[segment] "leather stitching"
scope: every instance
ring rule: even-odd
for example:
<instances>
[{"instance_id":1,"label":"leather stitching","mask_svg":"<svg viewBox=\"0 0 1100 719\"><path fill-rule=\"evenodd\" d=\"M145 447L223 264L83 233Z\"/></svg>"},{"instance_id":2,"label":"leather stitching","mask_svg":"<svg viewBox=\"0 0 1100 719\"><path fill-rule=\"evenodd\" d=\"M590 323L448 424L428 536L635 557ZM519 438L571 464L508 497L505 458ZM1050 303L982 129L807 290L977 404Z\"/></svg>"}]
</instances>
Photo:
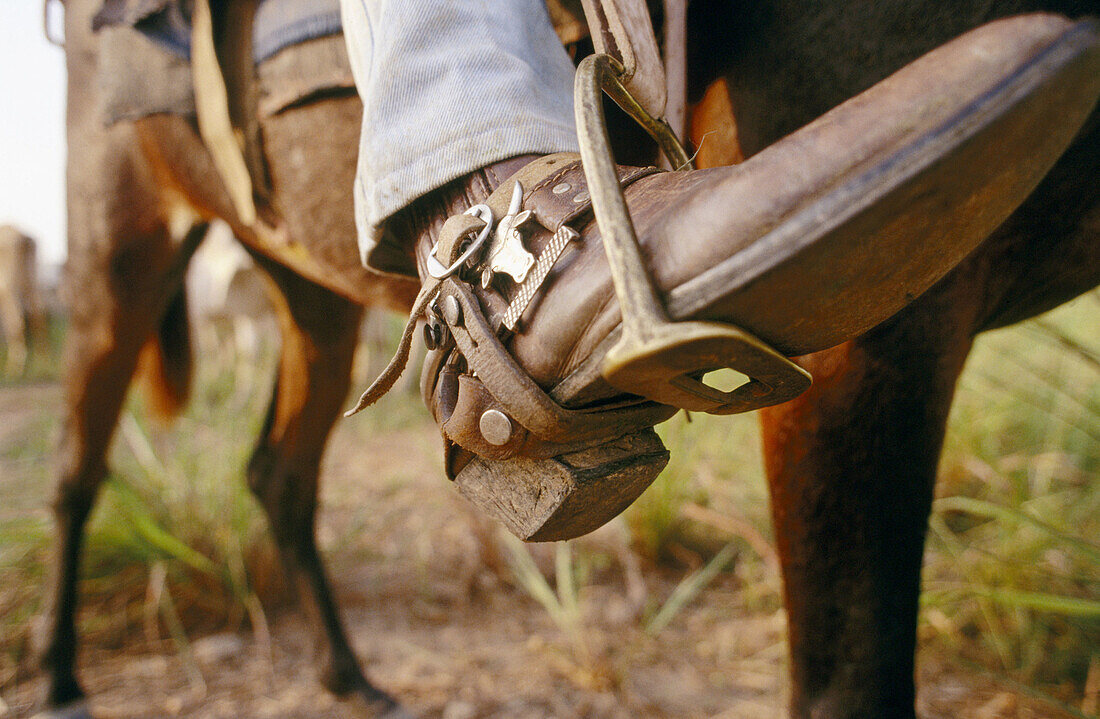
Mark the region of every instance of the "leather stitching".
<instances>
[{"instance_id":1,"label":"leather stitching","mask_svg":"<svg viewBox=\"0 0 1100 719\"><path fill-rule=\"evenodd\" d=\"M552 183L556 184L561 177L577 168L581 163L577 160L567 164L554 173L546 177L531 188L530 193L533 194L544 189Z\"/></svg>"}]
</instances>

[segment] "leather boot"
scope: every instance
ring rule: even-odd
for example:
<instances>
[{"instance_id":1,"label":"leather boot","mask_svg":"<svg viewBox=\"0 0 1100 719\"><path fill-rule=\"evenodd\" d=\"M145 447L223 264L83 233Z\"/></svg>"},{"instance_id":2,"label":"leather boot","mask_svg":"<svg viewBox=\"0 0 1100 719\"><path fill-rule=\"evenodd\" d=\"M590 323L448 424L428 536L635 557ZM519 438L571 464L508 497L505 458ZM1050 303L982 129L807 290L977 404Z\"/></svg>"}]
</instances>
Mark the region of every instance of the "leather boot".
<instances>
[{"instance_id":1,"label":"leather boot","mask_svg":"<svg viewBox=\"0 0 1100 719\"><path fill-rule=\"evenodd\" d=\"M414 245L424 290L414 314L426 320L427 357L421 387L447 442L447 471L464 494L524 539L550 540L574 537L604 523L632 502L664 466L668 454L649 428L681 408L722 413L785 399L809 385L781 357L816 352L857 336L899 311L959 263L1026 198L1092 112L1100 89L1100 47L1095 23L1031 15L986 25L925 56L738 166L666 173L652 168L618 167L617 174L646 272L667 317L729 326L737 341L693 345L688 362L666 354L638 373L629 391L607 364L624 332L624 298L618 294L593 209L586 170L576 154L521 158L488 168L426 197L387 226L407 245ZM708 370L738 368L752 379L746 389L722 393L698 382ZM386 387L386 379L363 396L369 403ZM787 390L777 393L769 376L786 378Z\"/></svg>"}]
</instances>

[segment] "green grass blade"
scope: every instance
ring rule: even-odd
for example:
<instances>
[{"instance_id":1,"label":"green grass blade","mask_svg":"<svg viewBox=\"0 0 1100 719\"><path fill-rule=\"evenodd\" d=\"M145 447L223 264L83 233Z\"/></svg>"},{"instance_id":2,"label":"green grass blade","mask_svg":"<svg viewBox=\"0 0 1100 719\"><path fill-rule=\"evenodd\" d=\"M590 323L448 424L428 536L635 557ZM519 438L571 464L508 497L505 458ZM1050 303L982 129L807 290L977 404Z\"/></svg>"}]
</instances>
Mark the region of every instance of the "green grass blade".
<instances>
[{"instance_id":1,"label":"green grass blade","mask_svg":"<svg viewBox=\"0 0 1100 719\"><path fill-rule=\"evenodd\" d=\"M1087 347L1071 337L1059 327L1045 320L1035 319L1030 323L1039 333L1096 371L1100 371L1100 356L1093 348Z\"/></svg>"},{"instance_id":2,"label":"green grass blade","mask_svg":"<svg viewBox=\"0 0 1100 719\"><path fill-rule=\"evenodd\" d=\"M1089 619L1100 618L1100 600L1064 596L1040 592L1035 592L1012 589L1000 589L974 585L971 590L977 595L985 597L997 603L1016 608L1025 608L1037 611Z\"/></svg>"},{"instance_id":3,"label":"green grass blade","mask_svg":"<svg viewBox=\"0 0 1100 719\"><path fill-rule=\"evenodd\" d=\"M569 622L565 612L557 596L546 581L527 549L520 540L506 533L501 533L510 556L510 564L515 578L520 587L542 606L556 624L564 631L569 631Z\"/></svg>"},{"instance_id":4,"label":"green grass blade","mask_svg":"<svg viewBox=\"0 0 1100 719\"><path fill-rule=\"evenodd\" d=\"M190 547L159 525L150 514L135 492L123 482L115 480L110 483L115 493L118 507L134 532L149 545L167 557L175 559L195 570L213 577L221 577L218 566L204 555Z\"/></svg>"},{"instance_id":5,"label":"green grass blade","mask_svg":"<svg viewBox=\"0 0 1100 719\"><path fill-rule=\"evenodd\" d=\"M653 636L661 632L687 604L691 602L725 567L735 555L735 541L727 544L702 568L686 577L679 583L661 608L645 626L646 633Z\"/></svg>"},{"instance_id":6,"label":"green grass blade","mask_svg":"<svg viewBox=\"0 0 1100 719\"><path fill-rule=\"evenodd\" d=\"M1045 522L1022 511L983 500L969 497L953 496L937 500L933 506L935 512L940 513L951 511L956 511L1007 523L1024 523L1043 531L1055 539L1060 543L1071 546L1084 555L1092 562L1100 565L1100 547L1085 540L1067 533Z\"/></svg>"},{"instance_id":7,"label":"green grass blade","mask_svg":"<svg viewBox=\"0 0 1100 719\"><path fill-rule=\"evenodd\" d=\"M580 615L576 588L573 573L573 564L571 547L568 542L559 542L555 548L555 571L558 600L566 619L572 624L578 623Z\"/></svg>"}]
</instances>

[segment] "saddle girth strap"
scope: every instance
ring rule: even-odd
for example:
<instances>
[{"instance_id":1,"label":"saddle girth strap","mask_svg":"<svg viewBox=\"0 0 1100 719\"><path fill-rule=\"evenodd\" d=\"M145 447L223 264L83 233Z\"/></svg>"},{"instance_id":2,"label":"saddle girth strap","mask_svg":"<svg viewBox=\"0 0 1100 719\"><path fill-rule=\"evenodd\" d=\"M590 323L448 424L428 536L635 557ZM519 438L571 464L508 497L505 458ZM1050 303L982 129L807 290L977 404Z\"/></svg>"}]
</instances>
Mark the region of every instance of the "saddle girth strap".
<instances>
[{"instance_id":1,"label":"saddle girth strap","mask_svg":"<svg viewBox=\"0 0 1100 719\"><path fill-rule=\"evenodd\" d=\"M257 111L258 95L252 58L252 30L257 0L195 0L192 31L191 59L197 116L200 133L241 221L252 228L263 224L257 215L256 198L267 199L270 195L270 185L263 159Z\"/></svg>"}]
</instances>

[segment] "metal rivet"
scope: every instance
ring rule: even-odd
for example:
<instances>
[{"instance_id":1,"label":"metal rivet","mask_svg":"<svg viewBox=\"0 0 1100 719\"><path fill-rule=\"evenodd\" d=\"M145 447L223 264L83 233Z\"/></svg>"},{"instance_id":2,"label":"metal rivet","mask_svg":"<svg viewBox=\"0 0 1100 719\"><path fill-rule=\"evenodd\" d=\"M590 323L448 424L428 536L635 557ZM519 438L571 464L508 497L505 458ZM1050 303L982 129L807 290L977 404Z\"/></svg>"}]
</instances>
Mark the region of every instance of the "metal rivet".
<instances>
[{"instance_id":1,"label":"metal rivet","mask_svg":"<svg viewBox=\"0 0 1100 719\"><path fill-rule=\"evenodd\" d=\"M462 319L462 309L456 297L449 295L443 298L442 307L442 316L450 326L459 326Z\"/></svg>"},{"instance_id":2,"label":"metal rivet","mask_svg":"<svg viewBox=\"0 0 1100 719\"><path fill-rule=\"evenodd\" d=\"M424 343L428 350L434 350L443 344L445 330L442 324L436 321L432 321L425 324L423 329L424 339Z\"/></svg>"},{"instance_id":3,"label":"metal rivet","mask_svg":"<svg viewBox=\"0 0 1100 719\"><path fill-rule=\"evenodd\" d=\"M498 447L504 445L512 438L512 422L506 414L496 409L488 409L482 415L479 422L480 433L488 443Z\"/></svg>"},{"instance_id":4,"label":"metal rivet","mask_svg":"<svg viewBox=\"0 0 1100 719\"><path fill-rule=\"evenodd\" d=\"M572 188L571 184L567 182L561 182L552 188L552 193L558 195L563 194L571 190Z\"/></svg>"},{"instance_id":5,"label":"metal rivet","mask_svg":"<svg viewBox=\"0 0 1100 719\"><path fill-rule=\"evenodd\" d=\"M589 193L586 191L582 191L576 195L572 198L574 203L580 204L585 202L589 200Z\"/></svg>"}]
</instances>

